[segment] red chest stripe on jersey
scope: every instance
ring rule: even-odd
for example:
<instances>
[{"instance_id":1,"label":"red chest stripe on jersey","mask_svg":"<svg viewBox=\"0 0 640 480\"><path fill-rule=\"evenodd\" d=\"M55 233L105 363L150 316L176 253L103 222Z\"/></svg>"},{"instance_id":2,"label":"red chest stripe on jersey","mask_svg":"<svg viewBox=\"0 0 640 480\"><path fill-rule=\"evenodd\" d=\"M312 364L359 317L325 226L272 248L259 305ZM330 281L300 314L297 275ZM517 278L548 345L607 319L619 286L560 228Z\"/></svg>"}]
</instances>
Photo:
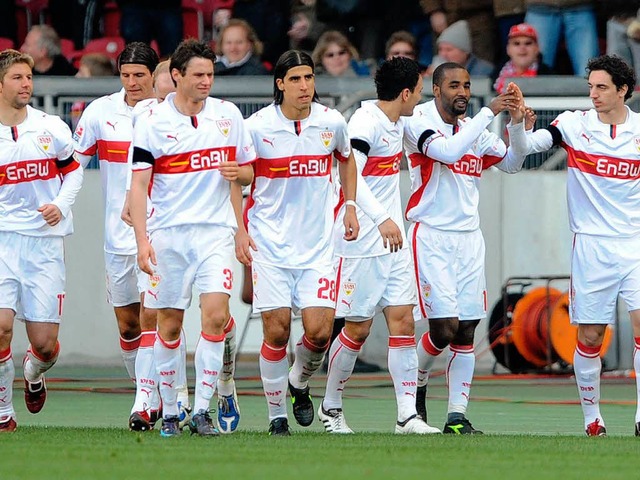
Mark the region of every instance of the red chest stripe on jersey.
<instances>
[{"instance_id":1,"label":"red chest stripe on jersey","mask_svg":"<svg viewBox=\"0 0 640 480\"><path fill-rule=\"evenodd\" d=\"M98 156L99 160L115 163L127 163L127 159L130 142L126 141L120 141L98 140L97 145Z\"/></svg>"},{"instance_id":2,"label":"red chest stripe on jersey","mask_svg":"<svg viewBox=\"0 0 640 480\"><path fill-rule=\"evenodd\" d=\"M66 166L58 169L63 176L79 168L80 168L80 164L76 161L72 161Z\"/></svg>"},{"instance_id":3,"label":"red chest stripe on jersey","mask_svg":"<svg viewBox=\"0 0 640 480\"><path fill-rule=\"evenodd\" d=\"M482 161L483 169L485 170L495 165L501 161L502 161L504 157L502 157L494 155L485 155L482 157Z\"/></svg>"},{"instance_id":4,"label":"red chest stripe on jersey","mask_svg":"<svg viewBox=\"0 0 640 480\"><path fill-rule=\"evenodd\" d=\"M154 169L154 173L159 174L177 174L218 169L220 163L223 162L235 161L236 150L234 146L226 146L222 147L198 150L194 151L171 155L161 156L155 160Z\"/></svg>"},{"instance_id":5,"label":"red chest stripe on jersey","mask_svg":"<svg viewBox=\"0 0 640 480\"><path fill-rule=\"evenodd\" d=\"M94 144L94 145L90 147L84 151L80 151L76 150L76 152L82 155L86 155L91 156L95 154L97 150L97 145Z\"/></svg>"},{"instance_id":6,"label":"red chest stripe on jersey","mask_svg":"<svg viewBox=\"0 0 640 480\"><path fill-rule=\"evenodd\" d=\"M259 157L255 163L255 177L279 178L302 177L321 177L330 175L332 165L330 153L329 155L312 155L272 158L267 159Z\"/></svg>"},{"instance_id":7,"label":"red chest stripe on jersey","mask_svg":"<svg viewBox=\"0 0 640 480\"><path fill-rule=\"evenodd\" d=\"M464 175L479 177L481 176L483 168L483 159L477 157L473 155L466 154L459 160L451 165L447 165L454 173Z\"/></svg>"},{"instance_id":8,"label":"red chest stripe on jersey","mask_svg":"<svg viewBox=\"0 0 640 480\"><path fill-rule=\"evenodd\" d=\"M434 161L425 155L418 153L414 153L409 156L409 161L411 168L415 168L420 167L421 183L420 187L411 195L406 206L405 215L420 202L424 191L431 177L433 170Z\"/></svg>"},{"instance_id":9,"label":"red chest stripe on jersey","mask_svg":"<svg viewBox=\"0 0 640 480\"><path fill-rule=\"evenodd\" d=\"M602 177L613 178L624 180L640 178L640 161L613 157L604 155L596 155L576 150L563 142L562 147L568 152L568 159L567 163L569 168L576 168L585 173Z\"/></svg>"},{"instance_id":10,"label":"red chest stripe on jersey","mask_svg":"<svg viewBox=\"0 0 640 480\"><path fill-rule=\"evenodd\" d=\"M363 170L362 175L365 176L383 176L394 175L399 173L400 164L402 156L402 151L392 156L369 156Z\"/></svg>"},{"instance_id":11,"label":"red chest stripe on jersey","mask_svg":"<svg viewBox=\"0 0 640 480\"><path fill-rule=\"evenodd\" d=\"M39 180L49 180L58 176L60 172L54 160L50 159L43 159L39 160L29 160L16 162L8 165L4 165L0 166L0 186L17 184Z\"/></svg>"},{"instance_id":12,"label":"red chest stripe on jersey","mask_svg":"<svg viewBox=\"0 0 640 480\"><path fill-rule=\"evenodd\" d=\"M343 162L347 161L348 160L348 156L346 157L342 155L339 151L335 150L333 152L338 161Z\"/></svg>"}]
</instances>

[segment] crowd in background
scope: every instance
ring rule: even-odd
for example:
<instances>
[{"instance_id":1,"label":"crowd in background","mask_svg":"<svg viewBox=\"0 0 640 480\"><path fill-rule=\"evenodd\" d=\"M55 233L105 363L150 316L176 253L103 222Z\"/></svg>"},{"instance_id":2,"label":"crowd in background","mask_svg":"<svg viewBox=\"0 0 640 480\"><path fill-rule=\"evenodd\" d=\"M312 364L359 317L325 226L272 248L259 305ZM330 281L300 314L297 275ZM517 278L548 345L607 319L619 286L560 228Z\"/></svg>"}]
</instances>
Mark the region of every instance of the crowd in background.
<instances>
[{"instance_id":1,"label":"crowd in background","mask_svg":"<svg viewBox=\"0 0 640 480\"><path fill-rule=\"evenodd\" d=\"M184 8L200 9L203 20L202 40L210 41L219 56L215 66L215 75L254 75L269 74L279 55L291 47L311 53L319 73L337 77L371 76L382 59L394 56L414 58L427 76L444 61L460 62L472 75L491 77L498 92L504 87L504 78L551 74L584 75L587 60L601 53L618 54L640 73L640 0L397 0L393 2L378 0L49 0L44 14L39 17L46 25L36 24L22 39L16 19L19 9L12 0L0 4L0 37L14 42L15 46L35 57L35 74L93 76L114 74L110 52L92 52L82 56L83 49L93 40L109 34L106 17L117 10L117 30L123 42L140 41L151 43L163 57L169 56L180 40L193 30L186 23L194 18L184 16Z\"/></svg>"}]
</instances>

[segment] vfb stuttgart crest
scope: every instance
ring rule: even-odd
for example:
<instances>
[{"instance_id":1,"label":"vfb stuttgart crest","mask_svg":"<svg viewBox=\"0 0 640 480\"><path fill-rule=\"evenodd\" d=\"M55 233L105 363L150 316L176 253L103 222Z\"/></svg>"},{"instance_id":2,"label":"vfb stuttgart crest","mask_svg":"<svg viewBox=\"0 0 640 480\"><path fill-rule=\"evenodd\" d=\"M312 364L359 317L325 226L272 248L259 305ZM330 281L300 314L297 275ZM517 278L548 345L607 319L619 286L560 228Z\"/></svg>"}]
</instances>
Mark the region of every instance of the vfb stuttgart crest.
<instances>
[{"instance_id":1,"label":"vfb stuttgart crest","mask_svg":"<svg viewBox=\"0 0 640 480\"><path fill-rule=\"evenodd\" d=\"M431 285L428 283L422 285L422 290L423 296L425 299L429 298L431 291Z\"/></svg>"},{"instance_id":2,"label":"vfb stuttgart crest","mask_svg":"<svg viewBox=\"0 0 640 480\"><path fill-rule=\"evenodd\" d=\"M223 119L215 121L220 132L226 137L228 137L231 129L232 121L231 119Z\"/></svg>"},{"instance_id":3,"label":"vfb stuttgart crest","mask_svg":"<svg viewBox=\"0 0 640 480\"><path fill-rule=\"evenodd\" d=\"M52 144L52 136L50 135L40 135L37 137L37 141L40 147L43 151L48 152Z\"/></svg>"},{"instance_id":4,"label":"vfb stuttgart crest","mask_svg":"<svg viewBox=\"0 0 640 480\"><path fill-rule=\"evenodd\" d=\"M355 290L356 286L356 282L347 281L343 283L343 287L344 293L348 296L352 295Z\"/></svg>"},{"instance_id":5,"label":"vfb stuttgart crest","mask_svg":"<svg viewBox=\"0 0 640 480\"><path fill-rule=\"evenodd\" d=\"M156 274L150 276L149 281L151 288L157 288L161 280L161 279L160 275Z\"/></svg>"},{"instance_id":6,"label":"vfb stuttgart crest","mask_svg":"<svg viewBox=\"0 0 640 480\"><path fill-rule=\"evenodd\" d=\"M640 152L640 137L634 137L634 144L637 151Z\"/></svg>"},{"instance_id":7,"label":"vfb stuttgart crest","mask_svg":"<svg viewBox=\"0 0 640 480\"><path fill-rule=\"evenodd\" d=\"M329 148L330 145L334 136L334 132L332 131L323 131L321 132L320 133L320 137L325 148Z\"/></svg>"}]
</instances>

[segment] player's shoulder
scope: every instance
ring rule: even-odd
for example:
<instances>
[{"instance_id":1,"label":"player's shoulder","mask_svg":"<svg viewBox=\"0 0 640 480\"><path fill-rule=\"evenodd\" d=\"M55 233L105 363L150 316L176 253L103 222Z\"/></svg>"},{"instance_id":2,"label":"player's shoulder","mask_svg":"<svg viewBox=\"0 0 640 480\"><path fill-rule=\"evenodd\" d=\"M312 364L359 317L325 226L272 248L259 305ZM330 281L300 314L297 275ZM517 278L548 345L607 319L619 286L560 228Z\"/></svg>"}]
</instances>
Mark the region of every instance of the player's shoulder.
<instances>
[{"instance_id":1,"label":"player's shoulder","mask_svg":"<svg viewBox=\"0 0 640 480\"><path fill-rule=\"evenodd\" d=\"M142 100L136 103L132 110L132 114L134 118L137 117L157 105L158 105L158 100L155 98L147 98L149 99Z\"/></svg>"},{"instance_id":2,"label":"player's shoulder","mask_svg":"<svg viewBox=\"0 0 640 480\"><path fill-rule=\"evenodd\" d=\"M317 102L312 102L311 115L315 117L330 121L339 122L346 122L343 115L339 111L335 109Z\"/></svg>"},{"instance_id":3,"label":"player's shoulder","mask_svg":"<svg viewBox=\"0 0 640 480\"><path fill-rule=\"evenodd\" d=\"M253 130L260 130L273 127L276 123L280 122L277 112L275 104L273 102L250 115L245 121L247 126Z\"/></svg>"},{"instance_id":4,"label":"player's shoulder","mask_svg":"<svg viewBox=\"0 0 640 480\"><path fill-rule=\"evenodd\" d=\"M227 100L214 97L208 97L206 100L206 107L209 112L217 116L228 116L233 115L238 116L242 116L241 112L237 105Z\"/></svg>"},{"instance_id":5,"label":"player's shoulder","mask_svg":"<svg viewBox=\"0 0 640 480\"><path fill-rule=\"evenodd\" d=\"M59 131L61 130L66 131L70 131L68 125L58 115L50 114L27 105L27 113L30 124L33 128L38 130L42 129Z\"/></svg>"}]
</instances>

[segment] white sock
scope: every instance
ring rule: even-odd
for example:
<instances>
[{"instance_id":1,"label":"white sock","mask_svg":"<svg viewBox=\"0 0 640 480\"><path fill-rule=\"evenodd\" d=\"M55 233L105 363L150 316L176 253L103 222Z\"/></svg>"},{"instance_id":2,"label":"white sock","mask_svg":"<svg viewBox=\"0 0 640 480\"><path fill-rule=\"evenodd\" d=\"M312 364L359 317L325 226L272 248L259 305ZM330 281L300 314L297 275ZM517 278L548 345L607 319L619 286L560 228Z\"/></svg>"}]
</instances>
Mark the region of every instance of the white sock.
<instances>
[{"instance_id":1,"label":"white sock","mask_svg":"<svg viewBox=\"0 0 640 480\"><path fill-rule=\"evenodd\" d=\"M269 420L282 417L287 418L287 410L285 402L288 378L288 362L286 354L286 347L276 348L270 346L263 342L260 355L259 362L262 382L264 391L268 406Z\"/></svg>"},{"instance_id":2,"label":"white sock","mask_svg":"<svg viewBox=\"0 0 640 480\"><path fill-rule=\"evenodd\" d=\"M23 365L24 371L24 378L31 383L36 383L41 381L42 375L52 367L57 361L60 348L59 342L57 342L51 358L47 360L38 357L33 350L31 345L29 345Z\"/></svg>"},{"instance_id":3,"label":"white sock","mask_svg":"<svg viewBox=\"0 0 640 480\"><path fill-rule=\"evenodd\" d=\"M450 344L446 371L449 394L448 413L458 413L465 414L468 406L471 385L473 377L475 365L475 357L473 345L456 345Z\"/></svg>"},{"instance_id":4,"label":"white sock","mask_svg":"<svg viewBox=\"0 0 640 480\"><path fill-rule=\"evenodd\" d=\"M437 356L441 354L443 350L436 347L433 343L430 337L430 333L426 332L422 336L416 348L417 354L418 368L417 372L418 372L417 378L418 386L423 386L427 385L430 372Z\"/></svg>"},{"instance_id":5,"label":"white sock","mask_svg":"<svg viewBox=\"0 0 640 480\"><path fill-rule=\"evenodd\" d=\"M635 419L635 423L640 422L640 337L635 337L635 341L633 358L633 362L636 379L637 395L637 407Z\"/></svg>"},{"instance_id":6,"label":"white sock","mask_svg":"<svg viewBox=\"0 0 640 480\"><path fill-rule=\"evenodd\" d=\"M583 412L585 429L591 423L597 420L600 420L600 425L604 426L604 422L601 415L599 406L600 396L600 376L602 364L599 354L602 347L589 347L578 342L574 355L574 371L577 384L580 401Z\"/></svg>"},{"instance_id":7,"label":"white sock","mask_svg":"<svg viewBox=\"0 0 640 480\"><path fill-rule=\"evenodd\" d=\"M417 415L416 408L417 368L418 366L415 336L389 336L388 365L389 372L393 381L397 404L397 419L401 422L412 416Z\"/></svg>"},{"instance_id":8,"label":"white sock","mask_svg":"<svg viewBox=\"0 0 640 480\"><path fill-rule=\"evenodd\" d=\"M325 353L329 345L319 346L315 345L307 339L306 335L303 334L301 340L296 344L295 351L295 359L292 367L289 373L289 381L293 387L301 389L306 388L309 379L318 369L322 364Z\"/></svg>"},{"instance_id":9,"label":"white sock","mask_svg":"<svg viewBox=\"0 0 640 480\"><path fill-rule=\"evenodd\" d=\"M163 416L178 416L177 397L177 383L180 369L184 368L181 364L181 359L179 350L180 338L174 341L166 341L161 338L160 335L156 335L156 340L154 344L154 355L159 384L159 390L163 405Z\"/></svg>"},{"instance_id":10,"label":"white sock","mask_svg":"<svg viewBox=\"0 0 640 480\"><path fill-rule=\"evenodd\" d=\"M190 408L187 373L186 371L187 365L187 359L186 338L184 329L181 329L180 338L180 353L182 369L179 373L177 391L177 400L184 408Z\"/></svg>"},{"instance_id":11,"label":"white sock","mask_svg":"<svg viewBox=\"0 0 640 480\"><path fill-rule=\"evenodd\" d=\"M10 347L5 350L0 352L0 420L10 416L15 416L15 412L12 404L13 384L15 377L15 369Z\"/></svg>"},{"instance_id":12,"label":"white sock","mask_svg":"<svg viewBox=\"0 0 640 480\"><path fill-rule=\"evenodd\" d=\"M222 369L218 378L218 396L231 396L234 392L235 384L234 380L236 353L237 353L236 336L236 325L232 316L230 318L227 324L224 328L225 338L225 344Z\"/></svg>"},{"instance_id":13,"label":"white sock","mask_svg":"<svg viewBox=\"0 0 640 480\"><path fill-rule=\"evenodd\" d=\"M343 390L353 371L358 354L363 344L359 342L354 341L347 336L344 327L332 344L329 353L329 357L327 377L327 383L323 402L323 406L326 411L336 408L342 408L342 400Z\"/></svg>"},{"instance_id":14,"label":"white sock","mask_svg":"<svg viewBox=\"0 0 640 480\"><path fill-rule=\"evenodd\" d=\"M202 410L209 410L211 399L216 389L218 375L222 368L222 360L224 352L224 334L218 335L207 335L202 331L195 352L196 385L195 387L194 410L196 414Z\"/></svg>"},{"instance_id":15,"label":"white sock","mask_svg":"<svg viewBox=\"0 0 640 480\"><path fill-rule=\"evenodd\" d=\"M129 340L120 337L120 342L121 354L128 374L131 380L135 383L136 381L135 365L137 353L141 339L141 335L133 339Z\"/></svg>"},{"instance_id":16,"label":"white sock","mask_svg":"<svg viewBox=\"0 0 640 480\"><path fill-rule=\"evenodd\" d=\"M157 393L158 386L157 381L157 374L154 361L154 346L156 334L155 329L141 332L140 344L137 352L135 364L136 378L136 394L131 413L151 410L152 405L152 399Z\"/></svg>"}]
</instances>

